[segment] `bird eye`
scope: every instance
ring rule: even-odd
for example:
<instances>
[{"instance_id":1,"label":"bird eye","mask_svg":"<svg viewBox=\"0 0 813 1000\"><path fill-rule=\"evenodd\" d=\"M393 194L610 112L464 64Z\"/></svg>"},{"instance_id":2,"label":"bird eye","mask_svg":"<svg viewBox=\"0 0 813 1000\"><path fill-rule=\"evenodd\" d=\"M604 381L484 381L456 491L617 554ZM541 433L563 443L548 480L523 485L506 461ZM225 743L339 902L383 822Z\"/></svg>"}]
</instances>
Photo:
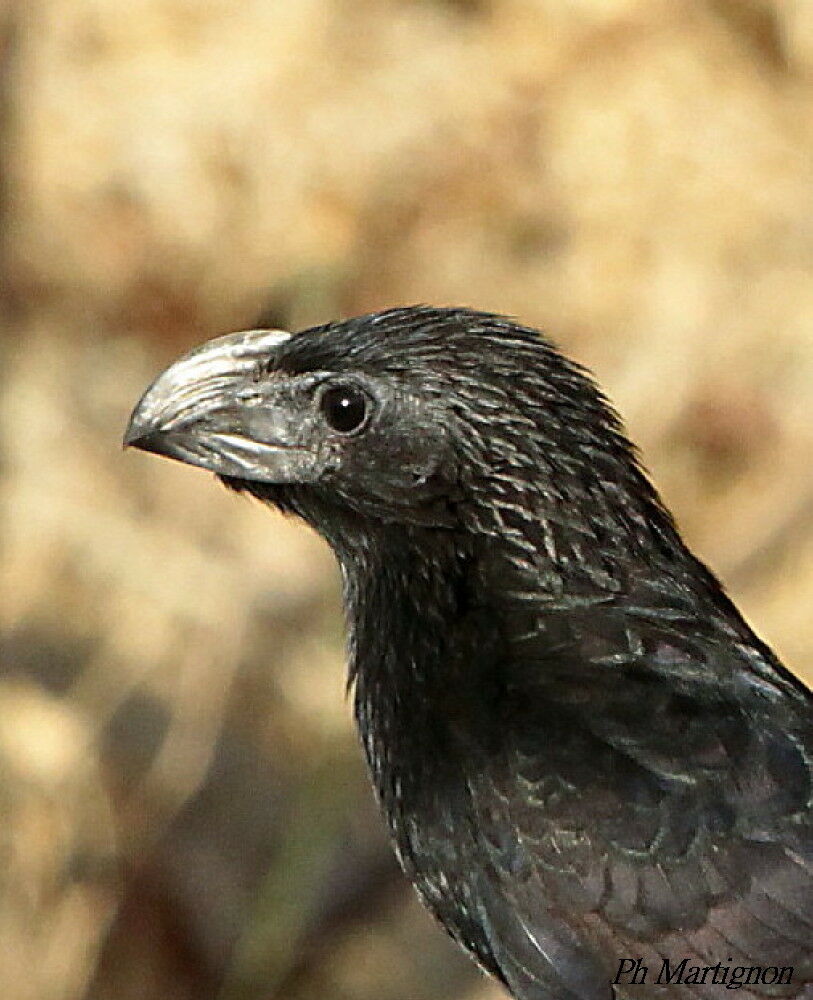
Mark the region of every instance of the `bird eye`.
<instances>
[{"instance_id":1,"label":"bird eye","mask_svg":"<svg viewBox=\"0 0 813 1000\"><path fill-rule=\"evenodd\" d=\"M322 393L319 402L320 409L330 427L337 432L348 434L359 429L364 423L368 413L369 401L365 393L354 385L343 384L331 386Z\"/></svg>"}]
</instances>

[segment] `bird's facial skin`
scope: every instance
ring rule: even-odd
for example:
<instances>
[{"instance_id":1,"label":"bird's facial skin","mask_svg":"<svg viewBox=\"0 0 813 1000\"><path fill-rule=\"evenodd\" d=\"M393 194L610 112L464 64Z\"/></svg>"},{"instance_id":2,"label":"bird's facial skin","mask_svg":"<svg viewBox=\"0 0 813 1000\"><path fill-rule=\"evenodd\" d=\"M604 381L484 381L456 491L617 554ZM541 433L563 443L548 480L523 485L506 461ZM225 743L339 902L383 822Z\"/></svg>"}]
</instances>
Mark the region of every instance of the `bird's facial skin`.
<instances>
[{"instance_id":1,"label":"bird's facial skin","mask_svg":"<svg viewBox=\"0 0 813 1000\"><path fill-rule=\"evenodd\" d=\"M219 337L185 355L163 372L144 394L131 416L124 443L216 472L231 487L308 516L286 487L296 487L295 495L308 497L308 487L329 492L334 502L364 516L387 522L449 524L448 502L454 491L455 467L443 426L428 404L392 375L354 370L284 371L285 346L291 336L281 331L256 330Z\"/></svg>"}]
</instances>

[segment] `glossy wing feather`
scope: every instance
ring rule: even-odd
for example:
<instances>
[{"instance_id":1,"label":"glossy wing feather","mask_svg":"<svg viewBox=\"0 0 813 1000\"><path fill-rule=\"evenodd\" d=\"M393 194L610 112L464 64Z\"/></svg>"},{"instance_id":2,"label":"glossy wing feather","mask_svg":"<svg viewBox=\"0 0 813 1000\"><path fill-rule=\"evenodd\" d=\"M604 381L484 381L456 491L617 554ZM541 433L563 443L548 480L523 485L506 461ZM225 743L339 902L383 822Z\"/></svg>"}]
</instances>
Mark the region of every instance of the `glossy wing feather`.
<instances>
[{"instance_id":1,"label":"glossy wing feather","mask_svg":"<svg viewBox=\"0 0 813 1000\"><path fill-rule=\"evenodd\" d=\"M794 967L791 985L749 984L739 990L740 997L805 996L813 975L813 739L806 696L780 673L773 684L762 649L742 647L695 627L610 609L591 614L590 628L579 633L577 617L564 622L554 651L511 661L500 729L503 752L486 757L470 782L490 875L483 888L485 923L495 956L517 997L602 1000L622 958L640 956L651 969L647 985L631 988L635 997L722 997L725 985L654 983L665 959L699 965Z\"/></svg>"}]
</instances>

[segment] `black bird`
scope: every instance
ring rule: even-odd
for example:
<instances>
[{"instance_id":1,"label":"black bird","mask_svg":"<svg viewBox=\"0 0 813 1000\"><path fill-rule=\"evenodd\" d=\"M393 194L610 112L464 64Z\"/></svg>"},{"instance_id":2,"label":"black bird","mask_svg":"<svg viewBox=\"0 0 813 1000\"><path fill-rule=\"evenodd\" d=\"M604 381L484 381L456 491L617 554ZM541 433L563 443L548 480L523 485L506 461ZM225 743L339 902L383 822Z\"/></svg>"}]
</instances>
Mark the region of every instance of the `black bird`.
<instances>
[{"instance_id":1,"label":"black bird","mask_svg":"<svg viewBox=\"0 0 813 1000\"><path fill-rule=\"evenodd\" d=\"M215 339L174 364L148 389L131 418L124 442L209 469L230 486L304 519L329 542L342 566L355 711L372 777L402 865L428 907L462 945L519 1000L606 1000L612 996L708 1000L740 987L740 997L813 997L813 697L749 628L710 571L688 550L622 431L619 419L584 369L566 359L538 333L494 314L412 306L296 332L254 331Z\"/></svg>"}]
</instances>

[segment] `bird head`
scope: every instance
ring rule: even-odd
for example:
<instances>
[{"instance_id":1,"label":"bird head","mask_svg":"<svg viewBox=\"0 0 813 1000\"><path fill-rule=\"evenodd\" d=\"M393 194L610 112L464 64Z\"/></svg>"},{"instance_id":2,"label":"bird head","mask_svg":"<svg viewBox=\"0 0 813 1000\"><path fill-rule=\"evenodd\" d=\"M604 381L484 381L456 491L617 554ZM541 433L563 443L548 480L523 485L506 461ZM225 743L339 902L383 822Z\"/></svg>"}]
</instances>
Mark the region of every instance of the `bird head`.
<instances>
[{"instance_id":1,"label":"bird head","mask_svg":"<svg viewBox=\"0 0 813 1000\"><path fill-rule=\"evenodd\" d=\"M400 308L290 334L272 330L258 330L219 337L183 356L155 380L136 406L125 435L125 443L214 471L231 487L304 517L339 548L338 537L360 539L384 525L501 536L551 562L577 560L596 541L603 552L614 538L628 552L635 537L652 530L652 517L667 531L670 523L620 430L619 421L587 374L533 330L501 317L466 309Z\"/></svg>"}]
</instances>

